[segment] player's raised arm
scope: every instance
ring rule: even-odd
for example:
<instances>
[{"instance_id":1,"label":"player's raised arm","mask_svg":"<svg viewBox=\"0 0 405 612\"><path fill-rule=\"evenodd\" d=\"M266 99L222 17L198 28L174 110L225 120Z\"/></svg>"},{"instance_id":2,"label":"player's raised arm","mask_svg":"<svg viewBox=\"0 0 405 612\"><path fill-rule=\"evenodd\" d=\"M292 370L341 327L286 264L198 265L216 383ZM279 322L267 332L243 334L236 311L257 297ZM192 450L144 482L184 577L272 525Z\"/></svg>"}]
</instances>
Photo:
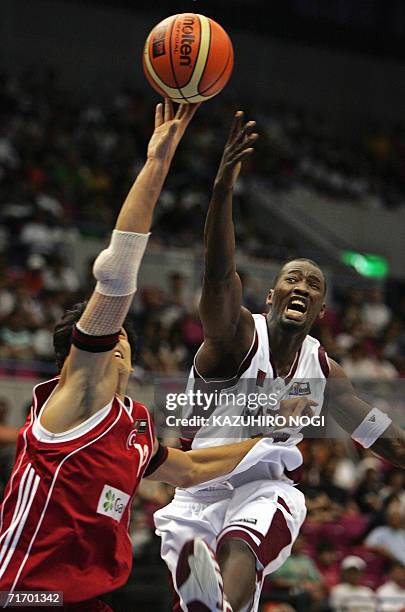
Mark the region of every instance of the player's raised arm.
<instances>
[{"instance_id":1,"label":"player's raised arm","mask_svg":"<svg viewBox=\"0 0 405 612\"><path fill-rule=\"evenodd\" d=\"M331 415L342 428L350 434L352 438L364 447L368 448L398 467L405 468L405 432L394 424L389 416L377 408L371 406L356 396L354 388L340 365L330 359L331 369L328 380L330 381L330 398L328 407Z\"/></svg>"},{"instance_id":2,"label":"player's raised arm","mask_svg":"<svg viewBox=\"0 0 405 612\"><path fill-rule=\"evenodd\" d=\"M120 211L109 247L98 256L94 266L94 274L98 282L86 309L76 327L78 333L72 349L68 368L69 372L78 367L87 369L90 377L101 377L100 370L95 370L91 362L95 360L95 353L83 355L80 346L90 340L82 335L109 337L104 341L114 346L117 342L119 333L136 289L137 274L148 239L154 210L169 170L176 149L198 105L180 105L175 116L171 101L167 98L164 104L158 104L155 113L155 128L148 146L146 163L136 179ZM104 356L96 362L98 367L109 360Z\"/></svg>"},{"instance_id":3,"label":"player's raised arm","mask_svg":"<svg viewBox=\"0 0 405 612\"><path fill-rule=\"evenodd\" d=\"M254 438L238 443L209 448L200 449L184 452L178 449L159 447L151 461L145 473L145 477L185 488L197 485L227 474L231 473L244 457L261 438ZM160 467L156 467L158 461Z\"/></svg>"},{"instance_id":4,"label":"player's raised arm","mask_svg":"<svg viewBox=\"0 0 405 612\"><path fill-rule=\"evenodd\" d=\"M253 320L249 312L242 308L242 289L240 279L236 271L235 256L235 236L232 211L233 190L243 161L249 157L253 151L253 146L258 136L255 131L255 121L244 122L244 112L238 111L235 116L215 180L205 226L204 238L205 256L205 265L202 295L200 305L200 314L204 331L204 344L197 357L198 368L209 376L209 367L217 369L217 364L213 362L213 348L216 356L229 353L230 348L234 356L235 363L229 362L230 372L236 366L240 357L249 349L254 328ZM239 341L235 351L233 340L238 332Z\"/></svg>"},{"instance_id":5,"label":"player's raised arm","mask_svg":"<svg viewBox=\"0 0 405 612\"><path fill-rule=\"evenodd\" d=\"M120 211L108 248L101 252L95 262L93 270L97 283L94 291L81 317L73 329L71 349L64 363L59 385L56 391L57 400L52 396L43 417L52 431L64 430L72 425L71 420L60 418L65 408L72 403L82 408L79 418L79 407L76 415L79 421L84 412L91 413L104 406L106 402L110 401L120 386L121 377L127 381L131 369L130 348L122 326L136 290L138 270L147 244L154 211L177 147L198 105L180 105L175 115L170 100L166 99L164 104L158 104L155 113L155 127L148 146L146 162L136 179ZM113 351L118 363L111 361ZM54 339L56 346L58 329Z\"/></svg>"}]
</instances>

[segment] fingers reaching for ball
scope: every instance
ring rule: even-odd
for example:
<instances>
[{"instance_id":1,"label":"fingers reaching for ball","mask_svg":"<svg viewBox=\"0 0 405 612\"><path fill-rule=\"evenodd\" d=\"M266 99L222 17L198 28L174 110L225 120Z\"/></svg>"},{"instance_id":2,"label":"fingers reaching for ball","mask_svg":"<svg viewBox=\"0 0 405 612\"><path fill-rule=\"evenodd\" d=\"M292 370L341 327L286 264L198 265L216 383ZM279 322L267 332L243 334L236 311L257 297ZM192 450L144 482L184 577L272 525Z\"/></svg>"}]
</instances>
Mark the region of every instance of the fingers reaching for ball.
<instances>
[{"instance_id":1,"label":"fingers reaching for ball","mask_svg":"<svg viewBox=\"0 0 405 612\"><path fill-rule=\"evenodd\" d=\"M155 129L167 122L175 120L188 123L192 118L199 107L201 103L188 104L188 103L178 105L176 113L174 113L173 103L171 99L166 97L163 102L157 104L155 111Z\"/></svg>"},{"instance_id":2,"label":"fingers reaching for ball","mask_svg":"<svg viewBox=\"0 0 405 612\"><path fill-rule=\"evenodd\" d=\"M166 122L171 121L174 117L173 103L172 102L170 98L166 97L164 99L164 121Z\"/></svg>"},{"instance_id":3,"label":"fingers reaching for ball","mask_svg":"<svg viewBox=\"0 0 405 612\"><path fill-rule=\"evenodd\" d=\"M237 111L235 114L233 123L230 132L227 144L225 149L227 156L229 162L237 163L248 157L253 152L255 143L259 136L257 132L255 132L256 122L251 120L247 122L244 122L244 111Z\"/></svg>"},{"instance_id":4,"label":"fingers reaching for ball","mask_svg":"<svg viewBox=\"0 0 405 612\"><path fill-rule=\"evenodd\" d=\"M155 129L159 127L163 124L163 104L159 102L156 106L155 113Z\"/></svg>"},{"instance_id":5,"label":"fingers reaching for ball","mask_svg":"<svg viewBox=\"0 0 405 612\"><path fill-rule=\"evenodd\" d=\"M243 124L244 116L244 112L242 111L237 111L234 116L233 122L230 131L228 138L228 143L230 143L234 140L235 136L239 133L241 128Z\"/></svg>"},{"instance_id":6,"label":"fingers reaching for ball","mask_svg":"<svg viewBox=\"0 0 405 612\"><path fill-rule=\"evenodd\" d=\"M255 131L256 125L256 121L244 121L244 111L236 111L227 141L225 146L221 162L216 179L216 184L220 183L226 187L232 187L235 183L239 174L242 162L252 154L254 150L254 145L259 136Z\"/></svg>"},{"instance_id":7,"label":"fingers reaching for ball","mask_svg":"<svg viewBox=\"0 0 405 612\"><path fill-rule=\"evenodd\" d=\"M180 104L176 114L176 118L180 120L184 119L191 120L191 119L194 115L197 109L201 106L201 102L197 103L192 103Z\"/></svg>"}]
</instances>

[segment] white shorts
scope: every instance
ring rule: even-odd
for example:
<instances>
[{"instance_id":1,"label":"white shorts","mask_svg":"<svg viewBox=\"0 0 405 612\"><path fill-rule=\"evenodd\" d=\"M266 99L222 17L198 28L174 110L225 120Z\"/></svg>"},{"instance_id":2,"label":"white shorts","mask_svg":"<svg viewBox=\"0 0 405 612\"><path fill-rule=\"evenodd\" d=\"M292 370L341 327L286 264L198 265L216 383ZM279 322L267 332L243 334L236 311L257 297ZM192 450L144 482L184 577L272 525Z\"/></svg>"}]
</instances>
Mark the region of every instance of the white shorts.
<instances>
[{"instance_id":1,"label":"white shorts","mask_svg":"<svg viewBox=\"0 0 405 612\"><path fill-rule=\"evenodd\" d=\"M254 601L245 609L254 612L258 610L261 588L264 577L279 568L290 554L292 546L306 515L305 499L303 494L292 485L279 481L260 480L247 483L232 490L199 491L195 494L184 490L177 490L173 502L155 513L156 533L162 538L161 555L171 572L174 584L178 556L185 542L198 536L204 539L214 551L227 539L241 539L250 547L256 558L257 579ZM187 610L181 600L176 610Z\"/></svg>"}]
</instances>

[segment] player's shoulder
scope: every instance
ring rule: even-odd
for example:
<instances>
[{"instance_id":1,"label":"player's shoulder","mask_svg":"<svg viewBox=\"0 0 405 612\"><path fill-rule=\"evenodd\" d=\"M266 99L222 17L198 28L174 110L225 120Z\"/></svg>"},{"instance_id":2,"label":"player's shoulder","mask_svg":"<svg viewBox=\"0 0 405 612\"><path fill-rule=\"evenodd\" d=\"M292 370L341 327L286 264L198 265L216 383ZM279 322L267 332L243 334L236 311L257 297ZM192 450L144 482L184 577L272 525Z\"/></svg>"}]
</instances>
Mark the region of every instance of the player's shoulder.
<instances>
[{"instance_id":1,"label":"player's shoulder","mask_svg":"<svg viewBox=\"0 0 405 612\"><path fill-rule=\"evenodd\" d=\"M124 405L128 413L134 421L135 420L140 419L144 419L148 421L148 423L152 424L152 417L147 407L143 404L134 400L127 396L125 396Z\"/></svg>"},{"instance_id":2,"label":"player's shoulder","mask_svg":"<svg viewBox=\"0 0 405 612\"><path fill-rule=\"evenodd\" d=\"M320 367L322 373L325 378L329 378L330 374L332 370L332 366L330 360L326 351L322 344L314 336L307 335L304 340L302 347L302 353L308 357L311 361L311 363L316 363L317 367Z\"/></svg>"}]
</instances>

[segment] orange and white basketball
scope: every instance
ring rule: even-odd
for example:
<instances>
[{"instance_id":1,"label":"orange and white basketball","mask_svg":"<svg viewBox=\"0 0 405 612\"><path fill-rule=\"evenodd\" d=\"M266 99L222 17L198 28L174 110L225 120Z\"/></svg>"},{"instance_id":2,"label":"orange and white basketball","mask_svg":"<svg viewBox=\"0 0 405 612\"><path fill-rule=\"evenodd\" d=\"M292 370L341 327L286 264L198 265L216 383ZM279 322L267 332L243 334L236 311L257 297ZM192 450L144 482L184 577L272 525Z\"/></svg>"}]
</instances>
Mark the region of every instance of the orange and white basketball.
<instances>
[{"instance_id":1,"label":"orange and white basketball","mask_svg":"<svg viewBox=\"0 0 405 612\"><path fill-rule=\"evenodd\" d=\"M185 13L168 17L153 28L146 40L143 57L143 66L148 81L159 94L166 96L178 103L192 103L204 101L218 94L227 83L232 73L234 62L233 46L227 33L218 23L203 15L191 13Z\"/></svg>"}]
</instances>

